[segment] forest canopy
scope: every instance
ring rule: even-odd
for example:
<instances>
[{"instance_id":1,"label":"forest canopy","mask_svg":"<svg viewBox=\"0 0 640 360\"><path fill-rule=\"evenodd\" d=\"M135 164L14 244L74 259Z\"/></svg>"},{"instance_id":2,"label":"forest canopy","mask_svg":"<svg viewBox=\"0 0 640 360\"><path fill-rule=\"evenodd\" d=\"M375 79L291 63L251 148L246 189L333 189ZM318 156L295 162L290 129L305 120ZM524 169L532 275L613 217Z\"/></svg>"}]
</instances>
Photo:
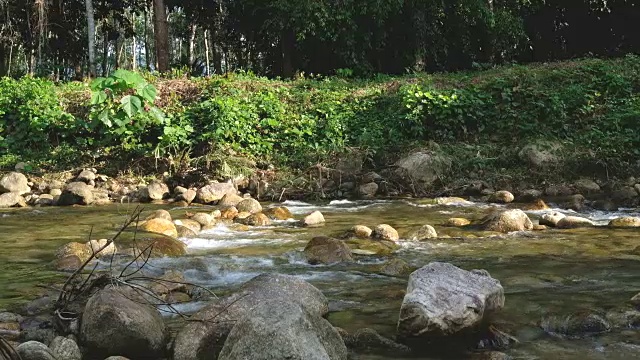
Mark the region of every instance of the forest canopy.
<instances>
[{"instance_id":1,"label":"forest canopy","mask_svg":"<svg viewBox=\"0 0 640 360\"><path fill-rule=\"evenodd\" d=\"M317 74L365 75L379 73L399 74L416 71L445 71L489 67L496 64L538 62L589 56L609 57L640 51L640 33L634 27L640 19L640 6L629 0L274 0L0 0L0 75L20 76L26 74L45 76L58 80L81 78L90 74L89 42L87 38L89 18L93 18L96 75L106 75L117 68L159 70L186 69L193 75L220 74L243 69L261 75L291 77L296 73Z\"/></svg>"}]
</instances>

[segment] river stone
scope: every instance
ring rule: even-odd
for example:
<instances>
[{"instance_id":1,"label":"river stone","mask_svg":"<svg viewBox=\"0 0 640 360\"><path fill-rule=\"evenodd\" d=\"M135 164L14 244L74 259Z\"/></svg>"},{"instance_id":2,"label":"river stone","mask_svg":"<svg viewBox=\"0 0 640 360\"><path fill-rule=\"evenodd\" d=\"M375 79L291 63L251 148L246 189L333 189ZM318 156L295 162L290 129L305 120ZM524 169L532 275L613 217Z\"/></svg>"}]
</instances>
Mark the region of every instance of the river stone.
<instances>
[{"instance_id":1,"label":"river stone","mask_svg":"<svg viewBox=\"0 0 640 360\"><path fill-rule=\"evenodd\" d=\"M260 203L256 200L251 198L247 199L245 199L236 205L236 209L237 208L239 212L247 212L253 214L259 213L262 211L262 207Z\"/></svg>"},{"instance_id":2,"label":"river stone","mask_svg":"<svg viewBox=\"0 0 640 360\"><path fill-rule=\"evenodd\" d=\"M56 250L56 258L60 259L64 258L68 256L76 256L83 262L89 259L92 255L92 249L88 244L84 244L76 242L71 242L61 246L61 247Z\"/></svg>"},{"instance_id":3,"label":"river stone","mask_svg":"<svg viewBox=\"0 0 640 360\"><path fill-rule=\"evenodd\" d=\"M226 207L237 206L240 202L244 201L244 198L238 195L234 192L235 193L229 193L224 195L218 203L217 205L221 207Z\"/></svg>"},{"instance_id":4,"label":"river stone","mask_svg":"<svg viewBox=\"0 0 640 360\"><path fill-rule=\"evenodd\" d=\"M315 211L310 214L304 217L302 221L303 226L313 226L320 225L325 223L325 220L323 214L319 211Z\"/></svg>"},{"instance_id":5,"label":"river stone","mask_svg":"<svg viewBox=\"0 0 640 360\"><path fill-rule=\"evenodd\" d=\"M244 219L243 223L250 226L267 226L271 225L271 221L265 214L261 213L257 213L251 215Z\"/></svg>"},{"instance_id":6,"label":"river stone","mask_svg":"<svg viewBox=\"0 0 640 360\"><path fill-rule=\"evenodd\" d=\"M386 240L377 240L357 238L352 238L344 241L351 249L353 254L362 255L374 255L387 256L393 253L401 247L394 241Z\"/></svg>"},{"instance_id":7,"label":"river stone","mask_svg":"<svg viewBox=\"0 0 640 360\"><path fill-rule=\"evenodd\" d=\"M527 215L522 210L516 209L510 209L512 210L498 211L488 215L481 220L481 226L483 230L502 232L504 233L516 231L533 230L533 224Z\"/></svg>"},{"instance_id":8,"label":"river stone","mask_svg":"<svg viewBox=\"0 0 640 360\"><path fill-rule=\"evenodd\" d=\"M28 180L24 174L16 172L11 172L6 174L0 178L0 193L14 192L20 195L26 194L31 192L31 188L28 184Z\"/></svg>"},{"instance_id":9,"label":"river stone","mask_svg":"<svg viewBox=\"0 0 640 360\"><path fill-rule=\"evenodd\" d=\"M192 189L187 189L185 192L181 193L176 196L176 201L184 201L187 205L190 204L196 199L197 195L197 191Z\"/></svg>"},{"instance_id":10,"label":"river stone","mask_svg":"<svg viewBox=\"0 0 640 360\"><path fill-rule=\"evenodd\" d=\"M162 218L154 218L144 222L140 225L140 229L147 232L156 233L165 235L173 237L177 237L177 230L173 222Z\"/></svg>"},{"instance_id":11,"label":"river stone","mask_svg":"<svg viewBox=\"0 0 640 360\"><path fill-rule=\"evenodd\" d=\"M438 235L435 229L430 225L424 225L418 230L412 233L409 237L410 240L415 241L421 241L438 237Z\"/></svg>"},{"instance_id":12,"label":"river stone","mask_svg":"<svg viewBox=\"0 0 640 360\"><path fill-rule=\"evenodd\" d=\"M182 186L176 186L174 189L174 193L176 196L184 193L190 190Z\"/></svg>"},{"instance_id":13,"label":"river stone","mask_svg":"<svg viewBox=\"0 0 640 360\"><path fill-rule=\"evenodd\" d=\"M34 204L40 206L51 206L55 204L54 198L55 197L49 194L41 194L36 200L35 198Z\"/></svg>"},{"instance_id":14,"label":"river stone","mask_svg":"<svg viewBox=\"0 0 640 360\"><path fill-rule=\"evenodd\" d=\"M396 175L404 179L408 182L419 182L427 185L431 184L447 172L449 171L452 163L451 159L444 155L428 151L420 151L408 155L402 158L394 164L397 168Z\"/></svg>"},{"instance_id":15,"label":"river stone","mask_svg":"<svg viewBox=\"0 0 640 360\"><path fill-rule=\"evenodd\" d=\"M560 229L568 229L586 227L591 227L595 225L591 220L585 218L573 216L566 216L557 223L556 227Z\"/></svg>"},{"instance_id":16,"label":"river stone","mask_svg":"<svg viewBox=\"0 0 640 360\"><path fill-rule=\"evenodd\" d=\"M373 232L373 230L366 226L360 225L356 225L349 229L345 235L345 237L354 237L366 239L366 238L370 238Z\"/></svg>"},{"instance_id":17,"label":"river stone","mask_svg":"<svg viewBox=\"0 0 640 360\"><path fill-rule=\"evenodd\" d=\"M443 223L443 226L452 227L463 227L471 224L471 221L467 219L463 218L450 218Z\"/></svg>"},{"instance_id":18,"label":"river stone","mask_svg":"<svg viewBox=\"0 0 640 360\"><path fill-rule=\"evenodd\" d=\"M61 196L63 190L55 188L57 189L51 189L49 192L49 194L55 198Z\"/></svg>"},{"instance_id":19,"label":"river stone","mask_svg":"<svg viewBox=\"0 0 640 360\"><path fill-rule=\"evenodd\" d=\"M365 198L373 198L378 191L379 187L378 183L372 182L364 184L360 185L358 191L359 195Z\"/></svg>"},{"instance_id":20,"label":"river stone","mask_svg":"<svg viewBox=\"0 0 640 360\"><path fill-rule=\"evenodd\" d=\"M200 232L202 227L200 223L194 220L190 219L180 219L178 220L174 220L174 225L179 226L184 226L192 230L193 232L198 233Z\"/></svg>"},{"instance_id":21,"label":"river stone","mask_svg":"<svg viewBox=\"0 0 640 360\"><path fill-rule=\"evenodd\" d=\"M172 221L172 217L170 213L166 210L160 209L155 211L148 216L147 216L145 220L149 220L158 218L159 219L164 219L170 221Z\"/></svg>"},{"instance_id":22,"label":"river stone","mask_svg":"<svg viewBox=\"0 0 640 360\"><path fill-rule=\"evenodd\" d=\"M601 189L599 185L592 180L588 179L578 179L574 184L574 186L579 193L584 194L591 194L600 192Z\"/></svg>"},{"instance_id":23,"label":"river stone","mask_svg":"<svg viewBox=\"0 0 640 360\"><path fill-rule=\"evenodd\" d=\"M380 224L373 229L372 237L376 239L395 241L399 240L399 236L397 231L389 225L385 224Z\"/></svg>"},{"instance_id":24,"label":"river stone","mask_svg":"<svg viewBox=\"0 0 640 360\"><path fill-rule=\"evenodd\" d=\"M180 225L176 225L176 229L178 234L177 238L189 238L196 237L198 234L191 229L185 226Z\"/></svg>"},{"instance_id":25,"label":"river stone","mask_svg":"<svg viewBox=\"0 0 640 360\"><path fill-rule=\"evenodd\" d=\"M539 220L539 224L552 227L556 227L559 221L566 217L566 215L562 213L558 212L553 212L549 213L546 213L541 216Z\"/></svg>"},{"instance_id":26,"label":"river stone","mask_svg":"<svg viewBox=\"0 0 640 360\"><path fill-rule=\"evenodd\" d=\"M448 263L433 262L415 271L410 275L406 294L401 307L398 325L398 337L407 341L420 341L435 337L453 335L467 329L472 329L480 325L487 316L494 312L502 309L505 300L503 288L498 280L491 277L488 272L481 270L466 271Z\"/></svg>"},{"instance_id":27,"label":"river stone","mask_svg":"<svg viewBox=\"0 0 640 360\"><path fill-rule=\"evenodd\" d=\"M151 289L155 294L160 295L164 295L173 292L183 292L187 290L184 276L180 271L172 270L167 270L163 275L152 282Z\"/></svg>"},{"instance_id":28,"label":"river stone","mask_svg":"<svg viewBox=\"0 0 640 360\"><path fill-rule=\"evenodd\" d=\"M76 181L81 182L88 183L96 180L96 173L90 170L86 169L82 171L81 171L79 175L76 177Z\"/></svg>"},{"instance_id":29,"label":"river stone","mask_svg":"<svg viewBox=\"0 0 640 360\"><path fill-rule=\"evenodd\" d=\"M243 224L245 220L251 216L251 213L247 212L239 212L234 219L234 222L238 223Z\"/></svg>"},{"instance_id":30,"label":"river stone","mask_svg":"<svg viewBox=\"0 0 640 360\"><path fill-rule=\"evenodd\" d=\"M534 211L545 210L549 209L549 207L542 199L538 199L528 204L524 204L522 207L523 210L530 210Z\"/></svg>"},{"instance_id":31,"label":"river stone","mask_svg":"<svg viewBox=\"0 0 640 360\"><path fill-rule=\"evenodd\" d=\"M286 220L291 219L294 217L293 216L289 209L285 207L271 207L273 208L268 208L263 211L263 213L271 219L274 220Z\"/></svg>"},{"instance_id":32,"label":"river stone","mask_svg":"<svg viewBox=\"0 0 640 360\"><path fill-rule=\"evenodd\" d=\"M71 182L73 183L67 184L58 201L58 205L62 206L77 205L75 204L84 205L91 205L94 201L93 188L85 183L83 182Z\"/></svg>"},{"instance_id":33,"label":"river stone","mask_svg":"<svg viewBox=\"0 0 640 360\"><path fill-rule=\"evenodd\" d=\"M614 219L609 222L608 226L614 228L635 227L640 227L640 217L623 217L615 219Z\"/></svg>"},{"instance_id":34,"label":"river stone","mask_svg":"<svg viewBox=\"0 0 640 360\"><path fill-rule=\"evenodd\" d=\"M357 353L376 354L380 355L380 353L391 356L394 358L399 355L408 355L412 352L410 348L380 335L376 330L367 328L357 330L353 335L347 335L343 337L348 348L356 350Z\"/></svg>"},{"instance_id":35,"label":"river stone","mask_svg":"<svg viewBox=\"0 0 640 360\"><path fill-rule=\"evenodd\" d=\"M473 204L473 203L465 199L458 197L438 197L433 200L435 204L440 205L469 205Z\"/></svg>"},{"instance_id":36,"label":"river stone","mask_svg":"<svg viewBox=\"0 0 640 360\"><path fill-rule=\"evenodd\" d=\"M89 352L97 356L106 356L114 354L118 354L136 359L162 359L166 344L166 330L163 320L158 311L153 306L131 300L118 289L104 289L99 291L88 300L82 317L80 335L84 345L88 348Z\"/></svg>"},{"instance_id":37,"label":"river stone","mask_svg":"<svg viewBox=\"0 0 640 360\"><path fill-rule=\"evenodd\" d=\"M121 356L109 356L109 357L104 360L129 360L131 359Z\"/></svg>"},{"instance_id":38,"label":"river stone","mask_svg":"<svg viewBox=\"0 0 640 360\"><path fill-rule=\"evenodd\" d=\"M585 207L585 202L586 200L583 195L577 194L568 197L560 206L565 209L570 209L576 211L582 211Z\"/></svg>"},{"instance_id":39,"label":"river stone","mask_svg":"<svg viewBox=\"0 0 640 360\"><path fill-rule=\"evenodd\" d=\"M524 202L528 202L533 201L542 197L543 193L544 192L536 189L528 189L521 192L520 193L518 197L518 201Z\"/></svg>"},{"instance_id":40,"label":"river stone","mask_svg":"<svg viewBox=\"0 0 640 360\"><path fill-rule=\"evenodd\" d=\"M573 194L573 190L569 187L566 185L561 184L559 185L549 185L545 190L545 194L548 196L553 196L551 197L560 196L568 196Z\"/></svg>"},{"instance_id":41,"label":"river stone","mask_svg":"<svg viewBox=\"0 0 640 360\"><path fill-rule=\"evenodd\" d=\"M95 257L98 258L115 255L117 253L117 249L115 243L110 243L107 247L108 239L100 239L98 240L91 240L85 244L93 252L91 253L96 253ZM103 251L98 252L98 251L104 247Z\"/></svg>"},{"instance_id":42,"label":"river stone","mask_svg":"<svg viewBox=\"0 0 640 360\"><path fill-rule=\"evenodd\" d=\"M148 186L144 187L141 191L141 198L147 200L162 200L170 195L170 191L168 186L164 183L160 181L152 181Z\"/></svg>"},{"instance_id":43,"label":"river stone","mask_svg":"<svg viewBox=\"0 0 640 360\"><path fill-rule=\"evenodd\" d=\"M390 276L405 276L411 274L411 268L407 262L401 259L395 258L388 261L381 265L379 272L382 274Z\"/></svg>"},{"instance_id":44,"label":"river stone","mask_svg":"<svg viewBox=\"0 0 640 360\"><path fill-rule=\"evenodd\" d=\"M60 336L54 338L49 347L58 360L82 360L82 354L78 346L74 340Z\"/></svg>"},{"instance_id":45,"label":"river stone","mask_svg":"<svg viewBox=\"0 0 640 360\"><path fill-rule=\"evenodd\" d=\"M534 168L544 168L558 164L560 161L560 154L562 150L562 145L558 143L546 141L538 141L534 143L528 144L521 149L518 155L521 159L527 162Z\"/></svg>"},{"instance_id":46,"label":"river stone","mask_svg":"<svg viewBox=\"0 0 640 360\"><path fill-rule=\"evenodd\" d=\"M305 255L308 262L313 265L318 264L330 264L344 262L352 262L353 260L351 250L343 241L323 236L315 237L306 245L304 251Z\"/></svg>"},{"instance_id":47,"label":"river stone","mask_svg":"<svg viewBox=\"0 0 640 360\"><path fill-rule=\"evenodd\" d=\"M572 338L576 338L609 332L611 329L611 324L600 315L588 313L580 313L567 316L553 317L546 318L541 321L541 326L545 331L549 333L567 336Z\"/></svg>"},{"instance_id":48,"label":"river stone","mask_svg":"<svg viewBox=\"0 0 640 360\"><path fill-rule=\"evenodd\" d=\"M0 195L0 208L21 207L26 207L27 205L26 201L22 196L15 192L9 192Z\"/></svg>"},{"instance_id":49,"label":"river stone","mask_svg":"<svg viewBox=\"0 0 640 360\"><path fill-rule=\"evenodd\" d=\"M15 349L22 360L58 360L52 351L44 344L40 342L34 341L28 341L21 344Z\"/></svg>"},{"instance_id":50,"label":"river stone","mask_svg":"<svg viewBox=\"0 0 640 360\"><path fill-rule=\"evenodd\" d=\"M197 195L196 197L197 201L203 204L208 204L218 200L222 199L224 195L229 194L236 194L236 189L233 184L229 183L212 183L197 190Z\"/></svg>"},{"instance_id":51,"label":"river stone","mask_svg":"<svg viewBox=\"0 0 640 360\"><path fill-rule=\"evenodd\" d=\"M247 359L262 360L288 359L293 360L346 360L348 354L347 349L338 331L326 320L316 314L312 314L298 304L287 301L275 301L271 300L254 308L238 321L229 334L218 359L223 360L243 360Z\"/></svg>"},{"instance_id":52,"label":"river stone","mask_svg":"<svg viewBox=\"0 0 640 360\"><path fill-rule=\"evenodd\" d=\"M238 211L234 206L232 206L221 210L221 216L219 216L223 219L232 220L236 218L239 212Z\"/></svg>"},{"instance_id":53,"label":"river stone","mask_svg":"<svg viewBox=\"0 0 640 360\"><path fill-rule=\"evenodd\" d=\"M503 191L498 191L492 194L489 198L489 202L496 203L509 203L513 202L515 198L513 194L508 191L502 190Z\"/></svg>"},{"instance_id":54,"label":"river stone","mask_svg":"<svg viewBox=\"0 0 640 360\"><path fill-rule=\"evenodd\" d=\"M199 223L202 227L203 228L208 228L212 226L215 222L215 221L212 215L207 213L196 213L190 218L193 220Z\"/></svg>"},{"instance_id":55,"label":"river stone","mask_svg":"<svg viewBox=\"0 0 640 360\"><path fill-rule=\"evenodd\" d=\"M147 248L150 248L144 253L153 257L161 257L168 256L173 257L186 255L186 244L172 237L159 235L154 238L143 238L137 241L139 249L138 252Z\"/></svg>"},{"instance_id":56,"label":"river stone","mask_svg":"<svg viewBox=\"0 0 640 360\"><path fill-rule=\"evenodd\" d=\"M245 283L237 292L227 297L215 299L207 306L193 315L194 320L187 323L178 333L174 342L173 355L173 360L203 360L216 359L230 331L236 323L257 306L271 300L278 302L294 302L309 311L312 315L320 317L325 315L328 311L328 302L325 296L317 288L303 280L293 276L269 273L260 275Z\"/></svg>"}]
</instances>

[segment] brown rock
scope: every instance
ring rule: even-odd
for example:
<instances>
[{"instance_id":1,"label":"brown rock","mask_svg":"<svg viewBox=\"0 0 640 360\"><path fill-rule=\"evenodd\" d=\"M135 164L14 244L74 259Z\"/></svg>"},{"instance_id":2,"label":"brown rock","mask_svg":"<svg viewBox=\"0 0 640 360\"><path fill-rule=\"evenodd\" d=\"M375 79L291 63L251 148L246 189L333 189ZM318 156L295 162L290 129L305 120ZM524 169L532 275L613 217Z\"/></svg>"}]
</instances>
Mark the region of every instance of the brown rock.
<instances>
[{"instance_id":1,"label":"brown rock","mask_svg":"<svg viewBox=\"0 0 640 360\"><path fill-rule=\"evenodd\" d=\"M614 219L609 222L608 226L614 228L636 227L640 227L640 217L623 217L615 219Z\"/></svg>"},{"instance_id":2,"label":"brown rock","mask_svg":"<svg viewBox=\"0 0 640 360\"><path fill-rule=\"evenodd\" d=\"M235 207L232 206L221 210L221 218L224 219L232 220L236 218L239 212Z\"/></svg>"},{"instance_id":3,"label":"brown rock","mask_svg":"<svg viewBox=\"0 0 640 360\"><path fill-rule=\"evenodd\" d=\"M271 225L271 221L265 214L261 213L256 213L258 214L253 214L249 216L245 219L243 223L250 226L267 226Z\"/></svg>"},{"instance_id":4,"label":"brown rock","mask_svg":"<svg viewBox=\"0 0 640 360\"><path fill-rule=\"evenodd\" d=\"M558 222L556 227L562 229L566 229L586 227L591 227L595 225L591 220L584 218L572 216L566 216Z\"/></svg>"},{"instance_id":5,"label":"brown rock","mask_svg":"<svg viewBox=\"0 0 640 360\"><path fill-rule=\"evenodd\" d=\"M291 219L294 217L293 216L289 209L285 207L271 207L273 208L268 208L263 211L264 214L268 217L273 220L286 220Z\"/></svg>"},{"instance_id":6,"label":"brown rock","mask_svg":"<svg viewBox=\"0 0 640 360\"><path fill-rule=\"evenodd\" d=\"M144 222L140 227L141 230L153 233L161 234L173 237L178 237L176 226L170 221L165 219L159 218L155 218Z\"/></svg>"},{"instance_id":7,"label":"brown rock","mask_svg":"<svg viewBox=\"0 0 640 360\"><path fill-rule=\"evenodd\" d=\"M172 218L170 213L166 210L165 210L159 209L161 210L157 210L148 216L146 219L147 220L156 219L154 218L164 219L170 221L172 221Z\"/></svg>"},{"instance_id":8,"label":"brown rock","mask_svg":"<svg viewBox=\"0 0 640 360\"><path fill-rule=\"evenodd\" d=\"M330 264L340 262L349 262L353 261L350 247L340 240L322 236L318 237L314 237L307 245L304 250L305 255L309 264Z\"/></svg>"},{"instance_id":9,"label":"brown rock","mask_svg":"<svg viewBox=\"0 0 640 360\"><path fill-rule=\"evenodd\" d=\"M374 228L372 235L373 238L384 240L395 241L399 240L398 232L394 228L389 225L385 224L380 224Z\"/></svg>"},{"instance_id":10,"label":"brown rock","mask_svg":"<svg viewBox=\"0 0 640 360\"><path fill-rule=\"evenodd\" d=\"M471 221L467 219L463 218L450 218L443 223L443 226L452 227L463 227L471 224Z\"/></svg>"}]
</instances>

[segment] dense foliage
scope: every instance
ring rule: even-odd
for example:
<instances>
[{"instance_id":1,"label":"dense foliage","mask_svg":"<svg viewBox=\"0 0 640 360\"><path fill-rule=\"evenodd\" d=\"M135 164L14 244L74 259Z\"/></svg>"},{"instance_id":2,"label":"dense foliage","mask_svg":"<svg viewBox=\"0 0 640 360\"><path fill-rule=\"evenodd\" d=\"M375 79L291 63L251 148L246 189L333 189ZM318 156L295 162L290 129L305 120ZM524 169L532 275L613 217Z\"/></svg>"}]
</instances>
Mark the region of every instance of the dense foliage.
<instances>
[{"instance_id":1,"label":"dense foliage","mask_svg":"<svg viewBox=\"0 0 640 360\"><path fill-rule=\"evenodd\" d=\"M92 0L94 5L99 73L105 76L119 67L156 69L156 45L153 39L153 5L163 1L168 9L170 65L174 68L187 68L196 75L244 70L262 75L290 77L297 72L331 75L339 71L358 75L381 73L400 74L416 70L451 70L480 68L512 62L536 62L590 56L617 56L640 51L640 33L634 28L640 19L640 6L632 0L360 0L233 0L112 0L102 1ZM7 74L18 76L26 73L63 79L80 78L88 73L86 0L16 1L0 0L0 76Z\"/></svg>"},{"instance_id":2,"label":"dense foliage","mask_svg":"<svg viewBox=\"0 0 640 360\"><path fill-rule=\"evenodd\" d=\"M100 79L93 84L93 97L87 83L69 83L61 85L27 77L20 80L4 79L0 81L0 151L5 167L24 160L40 163L59 154L57 162L70 148L76 151L73 161L89 159L122 168L134 159L151 158L168 159L188 152L192 158L214 153L234 153L283 165L305 167L333 157L352 147L365 150L381 163L401 150L433 140L445 148L467 149L458 161L470 171L486 166L486 160L495 157L494 167L522 162L513 154L524 144L539 139L560 141L569 147L572 157L584 156L609 168L631 171L640 152L640 134L637 130L640 117L640 59L633 55L616 60L585 60L528 66L513 65L486 71L396 77L382 76L368 80L331 77L302 78L292 81L271 80L245 73L232 74L204 79L162 79L147 75L147 80L126 72L116 73L110 80ZM163 108L160 115L153 110L153 102ZM139 97L137 102L130 104L132 97ZM156 98L153 84L159 89Z\"/></svg>"}]
</instances>

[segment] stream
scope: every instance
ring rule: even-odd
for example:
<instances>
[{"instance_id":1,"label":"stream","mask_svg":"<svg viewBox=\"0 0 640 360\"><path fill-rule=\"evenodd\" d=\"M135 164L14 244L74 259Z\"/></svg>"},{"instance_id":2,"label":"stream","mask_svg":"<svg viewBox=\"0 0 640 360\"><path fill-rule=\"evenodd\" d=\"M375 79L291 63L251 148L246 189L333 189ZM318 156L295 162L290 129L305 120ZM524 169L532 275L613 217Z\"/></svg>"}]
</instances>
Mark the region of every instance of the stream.
<instances>
[{"instance_id":1,"label":"stream","mask_svg":"<svg viewBox=\"0 0 640 360\"><path fill-rule=\"evenodd\" d=\"M388 224L399 230L401 239L424 224L434 225L441 238L423 242L400 241L401 248L395 255L417 268L433 261L450 262L465 269L484 268L505 287L506 307L497 316L496 325L502 330L515 336L521 343L505 352L516 359L640 359L640 331L632 328L616 329L607 334L571 340L545 332L539 323L544 319L559 318L582 312L602 314L631 310L629 299L640 291L640 229L611 229L604 227L610 219L622 216L639 216L635 209L623 209L618 212L589 212L580 214L603 226L588 229L554 230L496 235L439 226L447 219L453 217L479 218L489 209L487 204L437 206L422 204L418 199L401 200L353 201L340 200L322 204L312 204L290 201L284 203L298 219L314 210L320 210L326 218L326 225L318 228L300 228L291 221L274 222L272 226L246 229L223 225L201 232L196 238L182 239L188 246L189 255L183 257L154 259L149 262L150 271L160 273L167 269L183 270L186 280L208 288L218 295L225 295L244 282L261 273L274 272L298 276L318 287L330 300L329 322L350 332L366 327L375 329L384 336L393 338L407 279L378 275L377 268L387 259L359 256L356 263L312 266L306 263L302 250L312 237L320 235L336 236L354 225ZM21 209L0 212L0 309L33 299L44 291L40 284L60 283L65 276L50 269L57 247L69 242L113 236L117 228L137 206L132 204L115 204L101 207L58 207ZM172 208L168 205L145 205L145 214L160 208L169 209L176 219L184 216L185 208ZM192 312L205 305L197 302L179 305L181 311ZM533 221L543 212L527 211ZM373 355L361 359L392 359ZM193 206L188 211L198 211Z\"/></svg>"}]
</instances>

